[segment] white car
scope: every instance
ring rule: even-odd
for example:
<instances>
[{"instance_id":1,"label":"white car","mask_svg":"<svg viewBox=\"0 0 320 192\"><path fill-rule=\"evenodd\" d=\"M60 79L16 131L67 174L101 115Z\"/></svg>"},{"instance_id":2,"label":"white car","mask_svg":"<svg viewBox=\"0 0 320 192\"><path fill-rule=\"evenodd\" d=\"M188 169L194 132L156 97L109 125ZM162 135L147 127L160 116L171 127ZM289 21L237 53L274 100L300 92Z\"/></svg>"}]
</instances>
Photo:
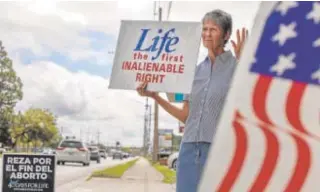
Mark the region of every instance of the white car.
<instances>
[{"instance_id":1,"label":"white car","mask_svg":"<svg viewBox=\"0 0 320 192\"><path fill-rule=\"evenodd\" d=\"M180 152L174 152L176 153L172 153L168 158L167 163L169 168L172 169L176 170L177 168L177 161L179 153Z\"/></svg>"},{"instance_id":2,"label":"white car","mask_svg":"<svg viewBox=\"0 0 320 192\"><path fill-rule=\"evenodd\" d=\"M62 165L66 162L77 163L82 163L84 167L85 166L89 166L90 164L90 152L84 142L78 140L74 140L67 139L63 140L62 140L58 147L57 146L56 153L57 163Z\"/></svg>"}]
</instances>

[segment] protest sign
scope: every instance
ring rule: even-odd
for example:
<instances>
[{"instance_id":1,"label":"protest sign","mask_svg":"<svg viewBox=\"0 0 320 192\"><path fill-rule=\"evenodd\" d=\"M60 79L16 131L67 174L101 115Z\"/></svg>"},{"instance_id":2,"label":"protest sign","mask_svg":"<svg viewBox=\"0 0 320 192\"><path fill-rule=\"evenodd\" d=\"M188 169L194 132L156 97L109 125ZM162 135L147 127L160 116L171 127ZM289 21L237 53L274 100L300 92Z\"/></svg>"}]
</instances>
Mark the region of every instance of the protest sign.
<instances>
[{"instance_id":1,"label":"protest sign","mask_svg":"<svg viewBox=\"0 0 320 192\"><path fill-rule=\"evenodd\" d=\"M287 191L317 191L320 186L320 127L319 118L320 104L319 100L320 96L320 42L319 2L263 2L256 18L253 30L244 50L232 83L216 134L211 147L206 165L198 191L204 192L247 191L270 191L274 192Z\"/></svg>"},{"instance_id":2,"label":"protest sign","mask_svg":"<svg viewBox=\"0 0 320 192\"><path fill-rule=\"evenodd\" d=\"M55 164L56 164L54 155L47 155L25 154L4 154L3 157L2 191L9 192L26 191L49 192L55 192Z\"/></svg>"},{"instance_id":3,"label":"protest sign","mask_svg":"<svg viewBox=\"0 0 320 192\"><path fill-rule=\"evenodd\" d=\"M148 89L153 91L175 93L190 93L199 50L201 35L201 23L197 22L168 22L146 21L122 21L117 44L109 86L112 89L125 89L132 90L136 89L138 85L145 81L149 82Z\"/></svg>"}]
</instances>

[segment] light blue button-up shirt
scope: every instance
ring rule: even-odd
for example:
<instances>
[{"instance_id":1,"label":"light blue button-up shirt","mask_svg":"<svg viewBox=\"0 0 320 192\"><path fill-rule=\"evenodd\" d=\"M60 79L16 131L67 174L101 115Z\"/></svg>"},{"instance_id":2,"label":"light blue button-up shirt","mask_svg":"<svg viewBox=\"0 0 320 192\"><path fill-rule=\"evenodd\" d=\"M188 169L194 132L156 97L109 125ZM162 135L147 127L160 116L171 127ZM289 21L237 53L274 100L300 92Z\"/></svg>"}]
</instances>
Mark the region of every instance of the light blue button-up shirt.
<instances>
[{"instance_id":1,"label":"light blue button-up shirt","mask_svg":"<svg viewBox=\"0 0 320 192\"><path fill-rule=\"evenodd\" d=\"M212 65L208 57L196 67L192 88L190 95L185 95L185 100L189 101L189 114L185 126L185 130L182 142L207 142L211 143L217 129L219 119L229 88L237 62L237 61L230 51L227 51L215 58L215 63Z\"/></svg>"}]
</instances>

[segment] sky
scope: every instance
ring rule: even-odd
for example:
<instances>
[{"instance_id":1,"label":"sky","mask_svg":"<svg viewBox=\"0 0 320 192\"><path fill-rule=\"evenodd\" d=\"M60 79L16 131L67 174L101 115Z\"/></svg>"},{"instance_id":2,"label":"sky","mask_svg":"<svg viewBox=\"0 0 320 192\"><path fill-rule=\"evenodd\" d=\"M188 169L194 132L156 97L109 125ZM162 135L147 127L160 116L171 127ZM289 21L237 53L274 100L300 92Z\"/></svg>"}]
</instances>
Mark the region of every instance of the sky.
<instances>
[{"instance_id":1,"label":"sky","mask_svg":"<svg viewBox=\"0 0 320 192\"><path fill-rule=\"evenodd\" d=\"M97 131L101 132L100 141L106 144L111 145L118 141L127 146L142 146L144 106L145 98L139 97L135 91L108 89L108 85L113 63L113 54L116 49L116 44L121 20L153 20L158 18L154 14L154 2L143 0L136 1L126 0L118 1L81 1L75 2L53 1L40 1L0 2L0 37L11 59L18 76L22 78L24 97L17 105L16 110L24 111L30 107L39 107L49 109L58 116L58 126L62 128L64 135L73 135L80 137L81 132L84 139L96 139ZM218 1L214 2L202 1L191 2L173 1L170 13L168 16L169 1L157 1L157 5L163 6L163 19L173 21L200 21L205 13L217 8L227 11L233 16L234 30L231 38L235 40L235 30L241 27L245 27L251 30L260 2L232 2ZM178 121L160 108L159 115L159 128L173 129L176 134L178 130ZM206 52L201 44L199 56L199 61L206 56ZM230 49L230 43L225 48Z\"/></svg>"}]
</instances>

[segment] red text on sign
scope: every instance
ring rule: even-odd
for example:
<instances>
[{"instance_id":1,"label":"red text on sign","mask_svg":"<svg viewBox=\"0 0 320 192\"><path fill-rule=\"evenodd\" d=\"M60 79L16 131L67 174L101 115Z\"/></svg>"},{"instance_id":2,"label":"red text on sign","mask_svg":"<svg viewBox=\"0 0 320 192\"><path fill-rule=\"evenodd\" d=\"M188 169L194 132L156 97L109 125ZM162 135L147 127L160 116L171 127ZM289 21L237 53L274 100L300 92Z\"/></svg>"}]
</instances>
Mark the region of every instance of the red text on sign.
<instances>
[{"instance_id":1,"label":"red text on sign","mask_svg":"<svg viewBox=\"0 0 320 192\"><path fill-rule=\"evenodd\" d=\"M141 82L158 83L162 83L165 76L166 75L161 74L157 74L143 73L137 73L136 76L136 80L137 82Z\"/></svg>"},{"instance_id":2,"label":"red text on sign","mask_svg":"<svg viewBox=\"0 0 320 192\"><path fill-rule=\"evenodd\" d=\"M124 61L122 65L122 69L124 70L141 71L146 71L151 72L149 71L156 72L175 73L183 73L184 71L184 64L170 64L145 62L128 61Z\"/></svg>"}]
</instances>

